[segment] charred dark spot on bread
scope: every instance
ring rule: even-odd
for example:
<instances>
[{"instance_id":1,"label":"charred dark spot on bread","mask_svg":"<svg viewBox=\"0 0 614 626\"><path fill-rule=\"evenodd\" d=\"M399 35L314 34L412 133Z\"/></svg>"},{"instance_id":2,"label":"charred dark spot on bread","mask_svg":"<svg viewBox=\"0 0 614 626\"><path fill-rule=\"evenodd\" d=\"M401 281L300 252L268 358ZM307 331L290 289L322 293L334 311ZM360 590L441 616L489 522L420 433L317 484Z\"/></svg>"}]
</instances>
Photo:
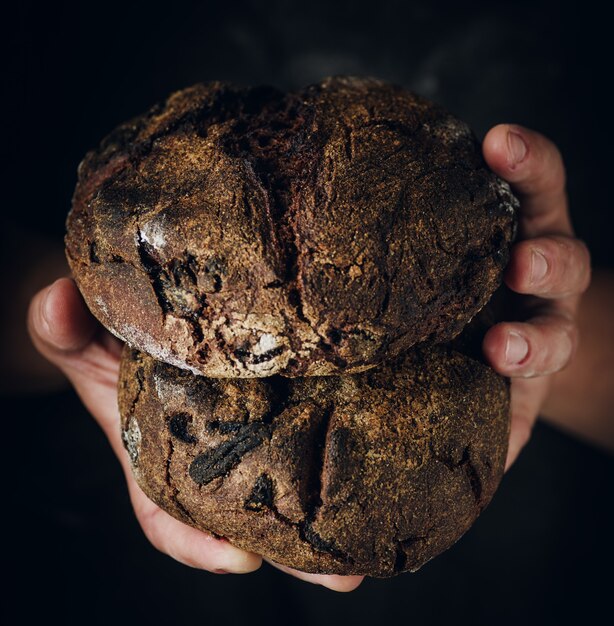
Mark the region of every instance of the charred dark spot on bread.
<instances>
[{"instance_id":1,"label":"charred dark spot on bread","mask_svg":"<svg viewBox=\"0 0 614 626\"><path fill-rule=\"evenodd\" d=\"M198 440L190 431L190 426L192 422L192 416L187 413L177 413L167 418L168 422L168 428L172 436L181 441L188 444L194 444L198 442Z\"/></svg>"},{"instance_id":2,"label":"charred dark spot on bread","mask_svg":"<svg viewBox=\"0 0 614 626\"><path fill-rule=\"evenodd\" d=\"M273 506L274 498L274 488L272 480L265 472L258 477L250 494L244 504L245 508L251 511L260 511L265 508L270 508Z\"/></svg>"},{"instance_id":3,"label":"charred dark spot on bread","mask_svg":"<svg viewBox=\"0 0 614 626\"><path fill-rule=\"evenodd\" d=\"M189 466L189 475L198 485L204 485L219 477L223 476L239 464L244 455L261 444L270 432L270 426L260 423L250 423L233 433L233 437L214 448L206 451L196 457Z\"/></svg>"}]
</instances>

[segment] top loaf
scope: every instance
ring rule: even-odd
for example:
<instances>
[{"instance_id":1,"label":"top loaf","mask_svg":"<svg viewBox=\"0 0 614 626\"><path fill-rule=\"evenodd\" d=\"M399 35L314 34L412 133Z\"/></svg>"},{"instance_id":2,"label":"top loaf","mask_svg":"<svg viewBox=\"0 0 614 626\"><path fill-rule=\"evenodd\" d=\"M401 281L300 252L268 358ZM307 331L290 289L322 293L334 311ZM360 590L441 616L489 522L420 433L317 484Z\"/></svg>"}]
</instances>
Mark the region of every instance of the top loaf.
<instances>
[{"instance_id":1,"label":"top loaf","mask_svg":"<svg viewBox=\"0 0 614 626\"><path fill-rule=\"evenodd\" d=\"M242 88L223 82L196 85L171 95L166 101L116 129L83 159L67 225L66 249L72 272L91 312L116 336L159 360L210 377L320 376L364 371L422 341L441 342L454 338L484 305L500 282L514 233L516 201L507 185L485 166L479 143L467 126L440 107L399 87L372 79L336 77L288 94L271 87Z\"/></svg>"}]
</instances>

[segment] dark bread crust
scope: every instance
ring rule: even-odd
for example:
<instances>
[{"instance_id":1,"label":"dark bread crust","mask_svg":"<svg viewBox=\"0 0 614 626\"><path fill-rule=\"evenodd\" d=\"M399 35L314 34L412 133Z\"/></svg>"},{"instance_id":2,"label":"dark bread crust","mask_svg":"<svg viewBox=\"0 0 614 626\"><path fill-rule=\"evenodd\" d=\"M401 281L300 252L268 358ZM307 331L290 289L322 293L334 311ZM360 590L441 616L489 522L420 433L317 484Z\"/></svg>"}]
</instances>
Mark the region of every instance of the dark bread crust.
<instances>
[{"instance_id":1,"label":"dark bread crust","mask_svg":"<svg viewBox=\"0 0 614 626\"><path fill-rule=\"evenodd\" d=\"M123 438L139 485L153 501L177 518L193 526L228 538L235 545L307 572L369 575L383 578L417 568L453 544L468 529L491 498L502 476L508 437L508 387L506 381L487 366L446 346L415 348L397 360L361 374L331 377L218 380L193 375L126 347L121 363L119 394Z\"/></svg>"},{"instance_id":2,"label":"dark bread crust","mask_svg":"<svg viewBox=\"0 0 614 626\"><path fill-rule=\"evenodd\" d=\"M499 283L514 228L514 199L509 190L483 163L479 145L467 127L437 106L402 89L372 80L335 78L288 95L267 87L241 89L222 83L199 85L174 94L163 104L115 130L83 161L68 223L67 252L73 274L91 310L108 329L132 345L164 361L213 377L300 376L358 372L369 368L423 340L442 341L455 336L487 300Z\"/></svg>"}]
</instances>

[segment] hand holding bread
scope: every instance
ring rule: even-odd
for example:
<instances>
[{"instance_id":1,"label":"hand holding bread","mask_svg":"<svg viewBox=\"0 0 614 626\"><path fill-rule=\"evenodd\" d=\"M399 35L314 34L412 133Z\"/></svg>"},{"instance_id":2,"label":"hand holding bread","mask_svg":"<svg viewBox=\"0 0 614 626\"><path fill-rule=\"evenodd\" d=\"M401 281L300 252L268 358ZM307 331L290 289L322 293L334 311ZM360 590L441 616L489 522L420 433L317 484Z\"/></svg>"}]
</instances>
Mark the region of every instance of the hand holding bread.
<instances>
[{"instance_id":1,"label":"hand holding bread","mask_svg":"<svg viewBox=\"0 0 614 626\"><path fill-rule=\"evenodd\" d=\"M117 410L114 403L114 395L117 382L118 344L106 333L100 329L88 315L79 296L71 282L64 280L54 285L46 294L39 294L33 303L31 310L31 328L35 341L41 350L68 374L87 405L103 426L123 462L124 468L127 469L127 457L121 449ZM135 509L144 528L155 545L179 559L209 569L241 569L248 570L258 564L258 557L234 549L226 542L209 538L204 539L204 535L173 520L149 502L145 503L129 472L127 472ZM342 347L329 349L334 353L330 360L333 370L339 370L342 358L345 362L341 369L347 365L349 355L349 362L358 357L362 358L362 364L357 364L358 368L375 365L376 360L387 357L379 347L374 350L366 349L359 342L349 343L350 334L344 329L333 328L337 333L327 329L323 332L319 325L311 323L331 345ZM293 349L300 358L292 365L289 358L282 368L295 367L293 374L301 376L308 372L311 363L319 363L316 368L321 368L323 362L328 362L321 345L315 350L301 352L302 345L296 350L290 345L289 349ZM250 372L250 365L258 365L258 346L262 339L240 346L233 346L232 366ZM509 178L503 167L497 168L497 159L503 160L508 145L497 144L488 138L497 136L493 135L486 138L484 149L486 158L493 169L504 177ZM505 332L505 327L498 325L489 331L485 345L487 353L494 368L509 375L509 370L504 372L498 360L500 355L497 351L498 333ZM522 280L526 277L528 269L517 266L523 250L520 242L512 252L512 262L508 271L508 284L514 289L514 280ZM360 577L345 578L314 575L310 575L312 580L323 583L333 588L350 588L358 584ZM266 479L261 479L261 489L255 491L255 498L252 504L256 509L265 505L267 488ZM175 419L175 434L183 432L189 439L195 436L180 419ZM448 460L448 464L457 465L452 472L467 465L469 458L464 459L461 453L458 459ZM176 299L170 303L178 309L185 300L176 288L173 294ZM523 415L536 414L541 397L538 393L533 400L534 407ZM521 425L521 421L512 419L512 442ZM397 564L405 565L403 559L408 559L404 549L401 553L396 553ZM217 568L215 558L229 558L229 564ZM460 469L464 474L469 484L473 470ZM521 414L513 408L518 405L512 392L512 415ZM149 257L145 256L146 262L151 263L152 251L142 246ZM102 256L95 246L93 263ZM212 277L212 293L221 293L216 290L216 278ZM550 268L556 267L559 260L554 257L550 259L551 263ZM530 195L522 194L522 202L530 202ZM537 337L532 345L534 351L540 345ZM378 335L370 327L371 334L365 333L366 338ZM255 476L253 488L257 488L260 475ZM551 320L546 320L543 325L548 330ZM451 328L450 335L456 334L459 330ZM299 366L301 354L306 362ZM556 362L550 365L550 369L558 367ZM175 286L181 286L181 280L177 279ZM365 355L372 360L365 364ZM521 205L521 225L524 208ZM575 284L567 289L578 289ZM262 355L268 352L260 347ZM271 283L281 279L278 275ZM587 259L580 259L580 263L585 263ZM176 411L174 415L181 415L181 411ZM367 347L372 342L367 338ZM335 547L329 553L334 555ZM263 330L261 335L274 333L267 333ZM366 377L368 373L357 375ZM258 381L252 381L256 384L262 384ZM413 544L419 546L419 540ZM258 494L263 497L258 501ZM536 141L544 141L538 137ZM289 302L292 296L287 296ZM514 451L519 446L515 444ZM476 285L482 284L477 280ZM90 247L88 254L92 253Z\"/></svg>"}]
</instances>

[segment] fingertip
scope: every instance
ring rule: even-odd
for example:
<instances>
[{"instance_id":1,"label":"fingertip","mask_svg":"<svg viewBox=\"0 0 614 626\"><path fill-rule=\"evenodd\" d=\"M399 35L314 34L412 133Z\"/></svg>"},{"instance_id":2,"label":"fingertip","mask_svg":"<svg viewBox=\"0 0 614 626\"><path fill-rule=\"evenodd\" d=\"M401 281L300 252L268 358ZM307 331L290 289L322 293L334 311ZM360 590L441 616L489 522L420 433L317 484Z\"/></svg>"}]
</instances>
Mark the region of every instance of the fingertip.
<instances>
[{"instance_id":1,"label":"fingertip","mask_svg":"<svg viewBox=\"0 0 614 626\"><path fill-rule=\"evenodd\" d=\"M483 341L483 352L490 366L501 375L513 377L519 368L523 368L531 356L530 342L521 324L500 323L492 327L486 334Z\"/></svg>"},{"instance_id":2,"label":"fingertip","mask_svg":"<svg viewBox=\"0 0 614 626\"><path fill-rule=\"evenodd\" d=\"M530 378L550 375L564 368L572 358L578 344L578 330L571 314L559 308L553 308L549 312L522 322L503 322L490 329L484 338L483 347L484 355L493 369L502 375L515 378Z\"/></svg>"},{"instance_id":3,"label":"fingertip","mask_svg":"<svg viewBox=\"0 0 614 626\"><path fill-rule=\"evenodd\" d=\"M484 138L482 148L484 157L489 167L497 174L507 179L517 166L526 156L526 144L524 155L522 145L518 145L518 141L522 141L520 131L520 127L506 123L497 125L490 129Z\"/></svg>"},{"instance_id":4,"label":"fingertip","mask_svg":"<svg viewBox=\"0 0 614 626\"><path fill-rule=\"evenodd\" d=\"M487 332L483 340L483 353L489 365L499 373L503 373L502 371L505 367L505 349L508 330L505 324L501 323L490 328Z\"/></svg>"},{"instance_id":5,"label":"fingertip","mask_svg":"<svg viewBox=\"0 0 614 626\"><path fill-rule=\"evenodd\" d=\"M551 255L544 244L541 238L538 243L534 240L524 240L514 245L511 251L510 260L504 272L504 283L512 290L518 293L536 295L545 295L546 289L552 274Z\"/></svg>"},{"instance_id":6,"label":"fingertip","mask_svg":"<svg viewBox=\"0 0 614 626\"><path fill-rule=\"evenodd\" d=\"M559 192L564 188L565 174L560 153L554 144L544 136L517 124L501 124L492 128L483 139L483 155L490 168L511 184L516 193L523 195L555 191ZM555 199L562 207L562 200L557 195Z\"/></svg>"},{"instance_id":7,"label":"fingertip","mask_svg":"<svg viewBox=\"0 0 614 626\"><path fill-rule=\"evenodd\" d=\"M89 312L74 282L67 278L60 278L37 294L32 302L30 312L30 321L32 329L41 340L53 348L65 352L71 352L76 351L87 345L96 329L96 321Z\"/></svg>"},{"instance_id":8,"label":"fingertip","mask_svg":"<svg viewBox=\"0 0 614 626\"><path fill-rule=\"evenodd\" d=\"M525 293L529 290L532 265L533 260L530 241L525 240L517 243L511 249L509 261L505 269L503 279L506 285L512 290L519 293Z\"/></svg>"},{"instance_id":9,"label":"fingertip","mask_svg":"<svg viewBox=\"0 0 614 626\"><path fill-rule=\"evenodd\" d=\"M509 330L505 340L504 357L505 367L510 368L515 368L524 365L530 357L530 345L528 339L521 333L515 330Z\"/></svg>"},{"instance_id":10,"label":"fingertip","mask_svg":"<svg viewBox=\"0 0 614 626\"><path fill-rule=\"evenodd\" d=\"M567 196L565 190L566 173L561 153L552 141L540 133L516 124L501 124L492 128L484 138L483 153L485 161L492 170L510 184L513 191L521 201L520 223L519 228L525 237L545 232L571 235L572 231L567 208Z\"/></svg>"},{"instance_id":11,"label":"fingertip","mask_svg":"<svg viewBox=\"0 0 614 626\"><path fill-rule=\"evenodd\" d=\"M551 235L520 241L512 247L510 259L504 274L504 281L509 288L518 293L537 296L548 299L558 299L581 294L590 284L590 255L585 244L579 240L567 236Z\"/></svg>"},{"instance_id":12,"label":"fingertip","mask_svg":"<svg viewBox=\"0 0 614 626\"><path fill-rule=\"evenodd\" d=\"M35 345L40 346L41 344L45 345L49 344L50 330L46 319L42 314L42 308L51 286L47 286L34 295L29 304L27 315L27 327L32 340Z\"/></svg>"}]
</instances>

